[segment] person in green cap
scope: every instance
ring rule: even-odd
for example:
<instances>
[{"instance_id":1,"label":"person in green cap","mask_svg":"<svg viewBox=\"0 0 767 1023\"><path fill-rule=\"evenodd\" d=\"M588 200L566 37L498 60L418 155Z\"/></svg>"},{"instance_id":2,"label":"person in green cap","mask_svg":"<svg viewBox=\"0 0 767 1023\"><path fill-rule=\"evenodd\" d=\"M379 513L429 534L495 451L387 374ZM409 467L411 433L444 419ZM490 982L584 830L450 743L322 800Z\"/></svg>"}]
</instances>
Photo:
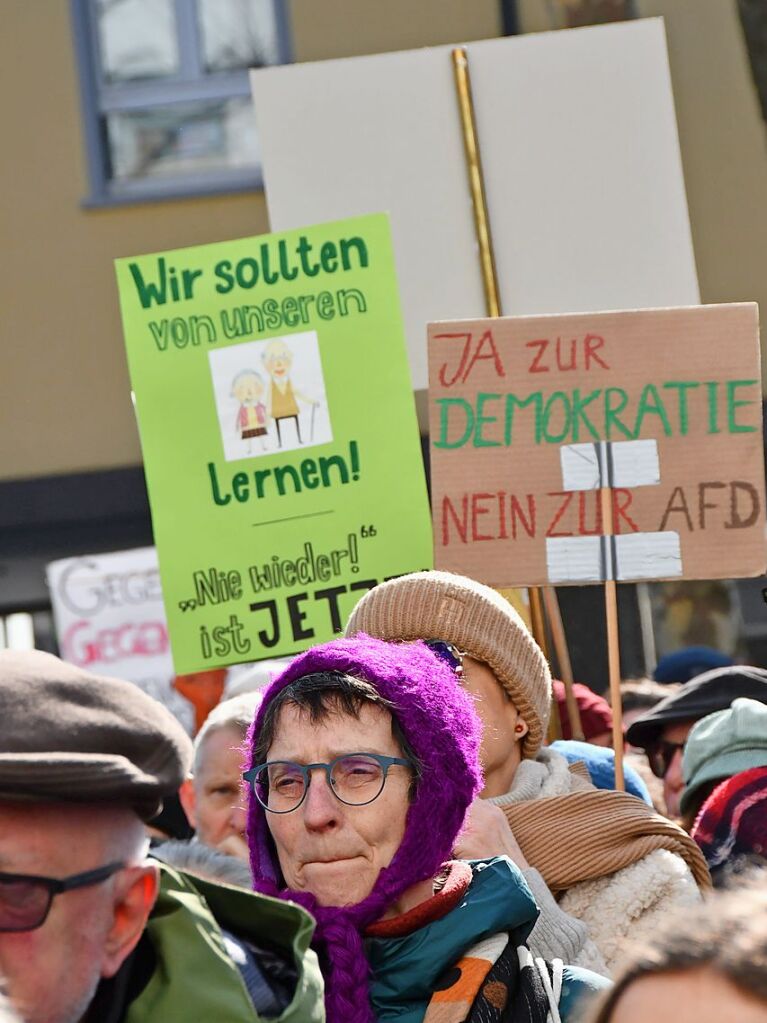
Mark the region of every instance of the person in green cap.
<instances>
[{"instance_id":1,"label":"person in green cap","mask_svg":"<svg viewBox=\"0 0 767 1023\"><path fill-rule=\"evenodd\" d=\"M707 715L694 725L687 739L682 758L682 770L684 785L680 801L683 827L690 831L701 808L708 797L721 782L741 772L754 768L767 766L767 705L753 699L736 698L729 708Z\"/></svg>"}]
</instances>

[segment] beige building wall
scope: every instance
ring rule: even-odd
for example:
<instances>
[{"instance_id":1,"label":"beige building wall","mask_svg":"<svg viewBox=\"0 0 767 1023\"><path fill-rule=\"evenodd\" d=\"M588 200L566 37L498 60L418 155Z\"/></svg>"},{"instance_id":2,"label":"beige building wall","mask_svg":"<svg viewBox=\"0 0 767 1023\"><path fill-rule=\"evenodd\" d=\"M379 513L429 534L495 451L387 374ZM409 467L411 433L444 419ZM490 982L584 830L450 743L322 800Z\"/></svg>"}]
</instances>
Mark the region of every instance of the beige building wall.
<instances>
[{"instance_id":1,"label":"beige building wall","mask_svg":"<svg viewBox=\"0 0 767 1023\"><path fill-rule=\"evenodd\" d=\"M2 368L0 375L0 480L135 465L141 458L130 398L112 262L117 257L256 234L268 229L264 199L260 193L86 210L80 205L87 188L78 87L68 4L61 0L7 0L0 51L5 82L2 119L4 160L0 162L0 187L3 197L3 271L0 277ZM735 15L735 0L641 0L643 14L667 14L673 76L697 257L704 301L767 300L767 155L764 132ZM321 59L488 37L500 33L500 4L492 0L294 0L289 4L295 60Z\"/></svg>"},{"instance_id":2,"label":"beige building wall","mask_svg":"<svg viewBox=\"0 0 767 1023\"><path fill-rule=\"evenodd\" d=\"M116 257L234 238L269 230L263 196L255 193L86 210L80 206L87 189L77 74L67 0L7 0L3 7L4 29L0 37L0 66L4 67L3 114L3 159L0 163L0 192L3 196L3 272L0 278L2 369L0 376L0 480L135 465L142 460L131 402L112 263ZM320 59L497 35L501 25L496 0L333 0L295 0L290 5L295 60Z\"/></svg>"}]
</instances>

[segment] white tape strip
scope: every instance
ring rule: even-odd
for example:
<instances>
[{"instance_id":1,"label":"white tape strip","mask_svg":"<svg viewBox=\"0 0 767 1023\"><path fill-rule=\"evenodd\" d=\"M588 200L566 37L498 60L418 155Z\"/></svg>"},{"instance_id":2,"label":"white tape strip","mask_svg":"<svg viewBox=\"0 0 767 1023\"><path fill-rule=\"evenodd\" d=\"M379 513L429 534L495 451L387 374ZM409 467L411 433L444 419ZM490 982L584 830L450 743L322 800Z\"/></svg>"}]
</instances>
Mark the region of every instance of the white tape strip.
<instances>
[{"instance_id":1,"label":"white tape strip","mask_svg":"<svg viewBox=\"0 0 767 1023\"><path fill-rule=\"evenodd\" d=\"M550 583L595 582L603 582L601 546L600 536L589 537L547 538L546 543L547 570Z\"/></svg>"},{"instance_id":2,"label":"white tape strip","mask_svg":"<svg viewBox=\"0 0 767 1023\"><path fill-rule=\"evenodd\" d=\"M617 577L618 581L669 578L682 576L682 563L679 533L672 531L663 532L631 533L615 537L616 542L618 569Z\"/></svg>"},{"instance_id":3,"label":"white tape strip","mask_svg":"<svg viewBox=\"0 0 767 1023\"><path fill-rule=\"evenodd\" d=\"M613 462L613 486L627 488L660 484L660 468L657 441L652 439L634 441L620 442L610 444Z\"/></svg>"},{"instance_id":4,"label":"white tape strip","mask_svg":"<svg viewBox=\"0 0 767 1023\"><path fill-rule=\"evenodd\" d=\"M619 581L635 581L678 577L683 575L679 534L672 531L645 533L633 533L611 537L588 536L584 537L550 538L546 540L547 571L550 583L586 583L601 582L608 578L615 578ZM613 549L617 562L617 570L613 576L612 563Z\"/></svg>"},{"instance_id":5,"label":"white tape strip","mask_svg":"<svg viewBox=\"0 0 767 1023\"><path fill-rule=\"evenodd\" d=\"M598 445L592 444L574 444L561 446L560 451L560 458L564 491L581 491L598 489L601 487Z\"/></svg>"},{"instance_id":6,"label":"white tape strip","mask_svg":"<svg viewBox=\"0 0 767 1023\"><path fill-rule=\"evenodd\" d=\"M661 481L657 442L652 439L634 441L565 445L559 449L564 491L594 490L607 485L625 488L657 484ZM612 458L612 478L610 481L607 465L608 456Z\"/></svg>"}]
</instances>

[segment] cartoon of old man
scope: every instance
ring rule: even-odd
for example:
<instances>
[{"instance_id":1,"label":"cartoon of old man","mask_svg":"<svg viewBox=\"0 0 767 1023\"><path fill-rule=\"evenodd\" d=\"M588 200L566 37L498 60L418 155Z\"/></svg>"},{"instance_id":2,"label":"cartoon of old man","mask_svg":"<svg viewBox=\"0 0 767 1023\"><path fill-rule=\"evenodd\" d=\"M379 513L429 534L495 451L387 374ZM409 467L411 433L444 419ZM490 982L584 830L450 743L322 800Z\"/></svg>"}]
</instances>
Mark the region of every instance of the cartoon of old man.
<instances>
[{"instance_id":1,"label":"cartoon of old man","mask_svg":"<svg viewBox=\"0 0 767 1023\"><path fill-rule=\"evenodd\" d=\"M268 343L262 355L264 366L271 379L271 384L268 391L267 402L268 415L275 421L279 446L282 447L281 423L292 419L295 423L296 431L299 443L303 444L299 419L299 400L314 408L319 404L315 399L304 394L293 386L291 379L291 371L293 363L293 354L284 340L274 339Z\"/></svg>"}]
</instances>

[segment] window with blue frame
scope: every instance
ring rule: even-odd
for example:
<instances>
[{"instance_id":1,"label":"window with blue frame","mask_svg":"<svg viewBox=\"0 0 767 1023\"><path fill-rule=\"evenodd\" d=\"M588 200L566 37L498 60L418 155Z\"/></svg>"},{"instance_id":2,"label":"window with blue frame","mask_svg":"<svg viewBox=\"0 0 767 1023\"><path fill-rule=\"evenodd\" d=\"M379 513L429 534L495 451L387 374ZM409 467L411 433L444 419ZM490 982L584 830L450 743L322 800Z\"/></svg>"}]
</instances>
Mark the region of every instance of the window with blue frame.
<instances>
[{"instance_id":1,"label":"window with blue frame","mask_svg":"<svg viewBox=\"0 0 767 1023\"><path fill-rule=\"evenodd\" d=\"M72 0L74 36L79 66L90 188L86 206L261 188L262 182L258 141L247 69L286 62L290 57L284 0Z\"/></svg>"}]
</instances>

